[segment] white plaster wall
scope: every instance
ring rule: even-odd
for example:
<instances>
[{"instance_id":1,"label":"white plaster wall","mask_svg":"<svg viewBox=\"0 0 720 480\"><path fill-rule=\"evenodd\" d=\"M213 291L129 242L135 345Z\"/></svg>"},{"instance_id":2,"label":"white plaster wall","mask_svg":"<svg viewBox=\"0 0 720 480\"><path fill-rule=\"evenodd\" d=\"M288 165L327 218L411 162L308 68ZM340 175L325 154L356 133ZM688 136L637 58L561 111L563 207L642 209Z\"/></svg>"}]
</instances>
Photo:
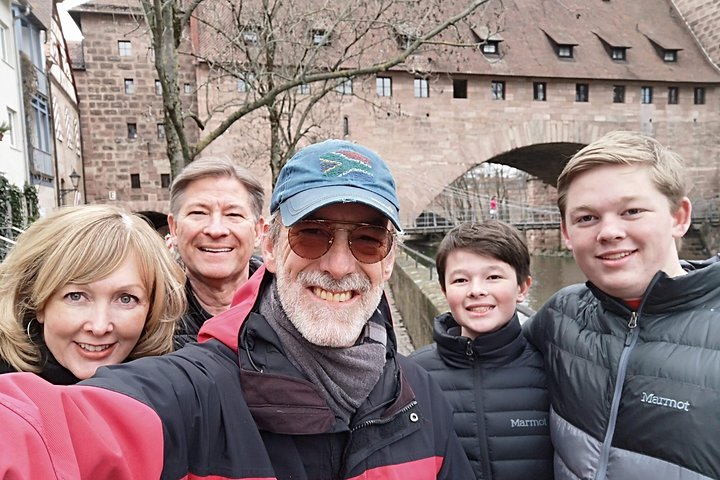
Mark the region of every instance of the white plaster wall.
<instances>
[{"instance_id":1,"label":"white plaster wall","mask_svg":"<svg viewBox=\"0 0 720 480\"><path fill-rule=\"evenodd\" d=\"M15 146L12 145L10 132L6 133L0 144L0 170L10 182L17 185L21 188L28 179L28 170L26 162L25 147L22 124L23 120L22 103L22 96L19 84L19 66L14 37L12 13L9 0L0 0L0 21L5 29L5 59L0 59L0 123L8 120L8 107L16 113L14 129Z\"/></svg>"}]
</instances>

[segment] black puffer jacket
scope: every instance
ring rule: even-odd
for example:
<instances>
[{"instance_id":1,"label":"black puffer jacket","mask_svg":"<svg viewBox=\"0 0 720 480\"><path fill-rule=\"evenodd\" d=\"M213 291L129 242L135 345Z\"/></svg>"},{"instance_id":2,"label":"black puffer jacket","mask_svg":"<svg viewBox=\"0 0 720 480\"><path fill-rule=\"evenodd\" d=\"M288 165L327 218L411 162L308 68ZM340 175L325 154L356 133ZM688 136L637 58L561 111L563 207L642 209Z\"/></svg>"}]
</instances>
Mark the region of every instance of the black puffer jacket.
<instances>
[{"instance_id":1,"label":"black puffer jacket","mask_svg":"<svg viewBox=\"0 0 720 480\"><path fill-rule=\"evenodd\" d=\"M606 295L590 283L568 287L555 294L526 325L530 338L545 355L552 402L551 427L556 455L555 478L572 480L665 479L700 480L720 478L720 305L720 259L715 257L707 262L682 262L687 274L672 278L660 272L653 278L635 312L618 299Z\"/></svg>"},{"instance_id":2,"label":"black puffer jacket","mask_svg":"<svg viewBox=\"0 0 720 480\"><path fill-rule=\"evenodd\" d=\"M499 331L477 337L474 341L460 335L460 328L449 312L436 318L434 324L434 344L418 350L412 356L439 384L454 409L454 427L474 470L477 479L498 480L549 480L553 478L552 459L553 455L549 435L548 420L549 400L542 358L537 350L525 340L517 315Z\"/></svg>"}]
</instances>

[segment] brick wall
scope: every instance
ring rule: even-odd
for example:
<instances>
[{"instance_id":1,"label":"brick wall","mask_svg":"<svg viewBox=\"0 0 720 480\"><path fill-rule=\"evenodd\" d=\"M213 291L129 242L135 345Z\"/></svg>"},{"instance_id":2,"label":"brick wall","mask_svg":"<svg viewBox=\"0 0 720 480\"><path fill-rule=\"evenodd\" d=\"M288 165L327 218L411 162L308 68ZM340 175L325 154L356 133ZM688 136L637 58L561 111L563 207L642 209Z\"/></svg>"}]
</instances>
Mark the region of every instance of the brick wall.
<instances>
[{"instance_id":1,"label":"brick wall","mask_svg":"<svg viewBox=\"0 0 720 480\"><path fill-rule=\"evenodd\" d=\"M169 190L162 187L162 175L170 175L169 162L165 153L165 139L157 132L164 121L161 95L157 94L155 82L157 78L149 39L144 33L146 28L141 18L123 14L93 13L82 13L84 69L74 71L81 107L81 120L85 162L86 194L88 203L121 203L137 211L152 211L167 212ZM195 79L192 68L187 68L181 76L181 93L185 83L190 83L193 92L184 96L189 106L194 104ZM130 55L120 55L118 41L130 41ZM137 138L128 138L128 123L136 126ZM139 189L131 186L131 175L139 175ZM125 80L132 82L131 91L126 92Z\"/></svg>"}]
</instances>

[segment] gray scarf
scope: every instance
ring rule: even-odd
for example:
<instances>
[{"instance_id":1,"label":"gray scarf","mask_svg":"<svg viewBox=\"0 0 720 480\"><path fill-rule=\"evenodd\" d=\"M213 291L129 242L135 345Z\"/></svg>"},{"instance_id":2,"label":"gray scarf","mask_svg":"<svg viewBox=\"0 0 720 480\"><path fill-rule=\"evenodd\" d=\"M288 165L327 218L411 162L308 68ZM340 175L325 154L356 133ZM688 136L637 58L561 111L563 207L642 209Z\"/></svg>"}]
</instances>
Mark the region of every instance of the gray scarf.
<instances>
[{"instance_id":1,"label":"gray scarf","mask_svg":"<svg viewBox=\"0 0 720 480\"><path fill-rule=\"evenodd\" d=\"M362 340L352 347L344 348L337 348L318 346L307 341L297 330L287 316L280 302L275 281L273 281L270 295L265 295L260 304L259 311L266 319L277 335L290 362L318 388L337 417L347 424L357 409L368 396L380 377L385 363L387 333L382 325L372 322L367 323L361 335Z\"/></svg>"}]
</instances>

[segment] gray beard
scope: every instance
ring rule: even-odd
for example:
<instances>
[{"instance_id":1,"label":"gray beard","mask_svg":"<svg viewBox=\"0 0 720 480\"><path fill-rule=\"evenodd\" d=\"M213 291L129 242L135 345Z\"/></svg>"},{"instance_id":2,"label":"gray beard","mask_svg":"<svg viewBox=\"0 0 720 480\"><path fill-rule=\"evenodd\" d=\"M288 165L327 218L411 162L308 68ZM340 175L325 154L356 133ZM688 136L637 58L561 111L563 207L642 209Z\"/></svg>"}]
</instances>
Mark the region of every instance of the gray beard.
<instances>
[{"instance_id":1,"label":"gray beard","mask_svg":"<svg viewBox=\"0 0 720 480\"><path fill-rule=\"evenodd\" d=\"M357 340L366 324L378 306L383 292L382 286L373 287L368 277L361 273L353 273L339 280L334 279L328 274L316 271L300 272L294 281L289 278L280 255L276 255L277 261L276 279L279 298L288 318L302 336L311 343L318 346L341 348L352 346ZM317 286L329 291L342 291L353 290L361 293L362 297L353 309L337 308L322 305L318 302L312 302L307 299L307 289L311 286Z\"/></svg>"}]
</instances>

